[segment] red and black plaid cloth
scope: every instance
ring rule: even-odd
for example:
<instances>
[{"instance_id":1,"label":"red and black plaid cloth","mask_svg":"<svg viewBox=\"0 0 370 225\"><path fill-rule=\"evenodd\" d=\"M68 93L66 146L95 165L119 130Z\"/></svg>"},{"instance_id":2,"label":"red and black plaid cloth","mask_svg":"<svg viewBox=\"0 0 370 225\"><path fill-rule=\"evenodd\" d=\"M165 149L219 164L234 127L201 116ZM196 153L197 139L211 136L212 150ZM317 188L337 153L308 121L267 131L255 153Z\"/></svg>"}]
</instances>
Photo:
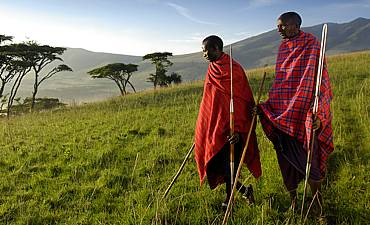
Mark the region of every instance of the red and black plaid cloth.
<instances>
[{"instance_id":1,"label":"red and black plaid cloth","mask_svg":"<svg viewBox=\"0 0 370 225\"><path fill-rule=\"evenodd\" d=\"M230 59L229 55L223 53L221 57L216 61L209 64L204 84L203 98L201 103L195 130L195 158L197 163L198 171L201 183L203 183L207 169L207 165L212 158L219 152L226 143L228 143L227 138L230 132ZM255 104L251 90L243 69L238 62L233 61L233 83L234 103L235 131L241 134L244 143L251 124L252 116L251 109ZM254 131L253 131L246 155L245 163L255 177L261 176L261 169L260 160L256 136Z\"/></svg>"},{"instance_id":2,"label":"red and black plaid cloth","mask_svg":"<svg viewBox=\"0 0 370 225\"><path fill-rule=\"evenodd\" d=\"M265 116L261 117L261 123L268 138L274 142L275 138L273 131L274 127L295 138L304 144L306 150L310 137L312 126L312 110L315 92L316 76L320 52L320 43L313 35L301 31L299 36L290 40L283 40L279 48L276 65L276 77L272 87L269 92L269 96L268 100L260 105L263 111ZM320 163L320 170L323 177L326 169L326 161L330 153L334 150L332 126L332 114L330 110L330 102L332 98L332 93L326 65L324 67L319 99L319 109L318 116L322 123L318 134Z\"/></svg>"}]
</instances>

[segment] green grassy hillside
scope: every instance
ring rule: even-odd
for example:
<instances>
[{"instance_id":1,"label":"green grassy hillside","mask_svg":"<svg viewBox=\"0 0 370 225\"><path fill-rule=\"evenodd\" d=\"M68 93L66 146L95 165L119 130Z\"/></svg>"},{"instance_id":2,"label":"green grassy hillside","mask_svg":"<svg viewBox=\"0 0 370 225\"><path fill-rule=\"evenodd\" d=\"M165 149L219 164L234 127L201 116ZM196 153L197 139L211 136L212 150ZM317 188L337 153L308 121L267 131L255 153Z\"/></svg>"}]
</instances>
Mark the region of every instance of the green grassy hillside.
<instances>
[{"instance_id":1,"label":"green grassy hillside","mask_svg":"<svg viewBox=\"0 0 370 225\"><path fill-rule=\"evenodd\" d=\"M59 111L38 113L0 120L0 224L220 224L223 214L219 206L224 199L224 185L211 192L207 184L200 187L194 159L189 160L182 174L164 202L158 201L192 143L197 114L202 92L202 83L194 83L156 91L149 91L78 107L72 107ZM329 159L329 172L324 185L324 206L329 224L365 224L370 221L369 170L370 148L370 103L370 51L328 58L328 63L334 95L332 106L334 115L335 151ZM263 175L257 182L244 170L242 181L254 184L256 204L250 207L238 196L230 224L298 224L298 217L284 212L289 205L289 198L284 189L274 150L258 125L257 132L262 159ZM253 90L257 90L263 70L247 71ZM264 99L273 79L273 68L267 68L268 77L264 92Z\"/></svg>"}]
</instances>

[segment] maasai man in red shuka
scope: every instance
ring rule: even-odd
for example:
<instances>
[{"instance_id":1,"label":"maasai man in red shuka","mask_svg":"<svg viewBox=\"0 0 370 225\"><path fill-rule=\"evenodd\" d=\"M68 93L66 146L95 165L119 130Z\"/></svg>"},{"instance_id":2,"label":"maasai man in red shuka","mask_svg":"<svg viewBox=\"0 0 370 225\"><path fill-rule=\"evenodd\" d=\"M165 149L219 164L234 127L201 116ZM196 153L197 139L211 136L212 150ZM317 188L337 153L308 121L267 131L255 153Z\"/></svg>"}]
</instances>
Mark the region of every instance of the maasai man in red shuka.
<instances>
[{"instance_id":1,"label":"maasai man in red shuka","mask_svg":"<svg viewBox=\"0 0 370 225\"><path fill-rule=\"evenodd\" d=\"M307 152L312 129L316 130L318 135L314 137L316 145L314 147L311 171L309 177L309 182L313 196L318 193L317 204L322 203L320 191L322 181L325 175L327 157L334 150L332 129L331 125L332 117L330 110L330 102L332 98L332 93L326 66L324 66L321 88L320 89L318 118L312 122L312 111L315 89L315 84L320 52L320 43L312 34L306 33L300 30L301 20L300 16L294 12L289 12L281 15L278 20L278 30L283 39L279 48L276 65L276 77L272 87L269 92L269 99L264 103L260 104L260 110L261 121L264 130L267 136L273 143L277 154L278 161L286 188L290 192L292 203L291 207L295 208L297 194L296 190L300 181L304 179L307 160Z\"/></svg>"},{"instance_id":2,"label":"maasai man in red shuka","mask_svg":"<svg viewBox=\"0 0 370 225\"><path fill-rule=\"evenodd\" d=\"M223 43L220 37L212 35L203 40L203 49L204 57L210 62L204 83L204 87L203 98L200 107L195 133L195 156L201 183L201 185L206 177L212 190L219 185L226 182L226 189L227 195L222 207L226 209L232 189L231 184L229 153L230 143L235 145L235 170L234 179L245 143L248 130L251 126L252 114L252 110L255 105L251 89L243 69L240 64L233 60L233 86L235 125L235 134L229 137L230 131L230 83L231 79L230 72L230 56L223 52ZM251 137L245 162L253 175L257 178L261 175L260 159L255 131L253 131ZM251 204L254 200L253 195L253 190L250 184L247 188L238 182L236 187Z\"/></svg>"}]
</instances>

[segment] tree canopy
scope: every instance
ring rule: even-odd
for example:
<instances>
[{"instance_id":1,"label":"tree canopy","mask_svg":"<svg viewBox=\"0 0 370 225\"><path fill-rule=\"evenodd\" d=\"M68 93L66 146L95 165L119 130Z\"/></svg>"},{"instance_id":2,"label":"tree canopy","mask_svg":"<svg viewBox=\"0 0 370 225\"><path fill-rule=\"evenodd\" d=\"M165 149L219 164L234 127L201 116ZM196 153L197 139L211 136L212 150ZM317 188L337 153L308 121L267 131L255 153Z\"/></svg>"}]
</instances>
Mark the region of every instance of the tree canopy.
<instances>
[{"instance_id":1,"label":"tree canopy","mask_svg":"<svg viewBox=\"0 0 370 225\"><path fill-rule=\"evenodd\" d=\"M14 46L19 49L22 54L21 56L23 59L31 64L31 67L35 75L34 85L34 89L32 95L32 99L31 110L34 108L36 96L41 83L50 78L56 74L63 71L67 71L71 72L73 70L66 65L62 64L55 67L52 70L45 74L41 76L41 71L47 66L53 62L57 60L58 61L64 61L60 56L65 52L66 48L60 47L54 47L47 45L40 45L33 41L24 43L16 44Z\"/></svg>"},{"instance_id":2,"label":"tree canopy","mask_svg":"<svg viewBox=\"0 0 370 225\"><path fill-rule=\"evenodd\" d=\"M118 87L120 91L121 95L123 95L127 94L127 85L129 84L134 91L135 93L136 91L134 87L130 81L132 74L138 70L138 65L132 64L116 63L112 63L114 64L109 64L92 70L87 73L93 78L104 78L109 79L115 82L115 83Z\"/></svg>"},{"instance_id":3,"label":"tree canopy","mask_svg":"<svg viewBox=\"0 0 370 225\"><path fill-rule=\"evenodd\" d=\"M153 83L155 89L157 85L164 86L168 86L168 77L166 74L168 66L169 67L173 65L173 63L167 58L173 54L169 52L156 52L154 53L148 54L144 56L143 55L143 60L150 60L153 65L155 65L156 70L154 74L152 72L149 76L148 81Z\"/></svg>"},{"instance_id":4,"label":"tree canopy","mask_svg":"<svg viewBox=\"0 0 370 225\"><path fill-rule=\"evenodd\" d=\"M0 37L0 98L7 97L8 105L8 116L18 90L24 77L32 70L34 72L35 78L33 88L31 110L33 109L35 102L37 92L40 85L42 83L56 74L65 71L73 71L70 67L64 64L57 65L47 72L43 72L47 66L52 66L52 63L56 61L63 61L61 56L67 48L59 47L54 47L47 45L40 45L34 41L19 43L11 43L13 38L14 37L1 34ZM4 92L6 84L11 84L10 92L4 96Z\"/></svg>"}]
</instances>

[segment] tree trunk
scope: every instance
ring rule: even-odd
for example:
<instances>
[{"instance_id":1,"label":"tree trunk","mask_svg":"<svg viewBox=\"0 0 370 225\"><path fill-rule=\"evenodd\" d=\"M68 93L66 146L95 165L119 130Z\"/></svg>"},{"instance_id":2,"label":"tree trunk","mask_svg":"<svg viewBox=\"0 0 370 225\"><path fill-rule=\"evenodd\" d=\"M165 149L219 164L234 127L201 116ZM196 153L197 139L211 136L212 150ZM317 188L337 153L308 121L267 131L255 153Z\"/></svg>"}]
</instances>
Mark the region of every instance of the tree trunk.
<instances>
[{"instance_id":1,"label":"tree trunk","mask_svg":"<svg viewBox=\"0 0 370 225\"><path fill-rule=\"evenodd\" d=\"M20 75L15 81L11 89L10 95L8 100L7 111L7 118L11 117L10 116L10 114L13 103L15 97L19 86L22 79L22 75Z\"/></svg>"},{"instance_id":2,"label":"tree trunk","mask_svg":"<svg viewBox=\"0 0 370 225\"><path fill-rule=\"evenodd\" d=\"M125 96L127 93L126 89L126 85L124 84L124 80L120 80L120 84L122 89L124 93Z\"/></svg>"},{"instance_id":3,"label":"tree trunk","mask_svg":"<svg viewBox=\"0 0 370 225\"><path fill-rule=\"evenodd\" d=\"M23 72L19 72L19 74L16 78L15 82L13 84L8 101L7 116L9 119L10 112L12 106L16 95L23 79L28 73L31 69L30 67L29 69L25 69Z\"/></svg>"},{"instance_id":4,"label":"tree trunk","mask_svg":"<svg viewBox=\"0 0 370 225\"><path fill-rule=\"evenodd\" d=\"M119 81L111 79L116 83L116 84L118 87L120 91L122 97L123 95L124 97L125 93L119 82Z\"/></svg>"},{"instance_id":5,"label":"tree trunk","mask_svg":"<svg viewBox=\"0 0 370 225\"><path fill-rule=\"evenodd\" d=\"M3 94L6 82L3 80L1 80L0 94L0 98L4 97L3 96Z\"/></svg>"},{"instance_id":6,"label":"tree trunk","mask_svg":"<svg viewBox=\"0 0 370 225\"><path fill-rule=\"evenodd\" d=\"M127 81L130 85L131 87L134 91L136 94L136 91L134 87L131 82Z\"/></svg>"},{"instance_id":7,"label":"tree trunk","mask_svg":"<svg viewBox=\"0 0 370 225\"><path fill-rule=\"evenodd\" d=\"M30 110L30 112L32 112L35 106L36 97L38 89L38 87L36 84L34 87L34 91L32 95L32 102Z\"/></svg>"},{"instance_id":8,"label":"tree trunk","mask_svg":"<svg viewBox=\"0 0 370 225\"><path fill-rule=\"evenodd\" d=\"M127 85L128 83L136 94L136 90L132 84L129 80L130 76L128 76L128 78L124 80L124 86L126 90Z\"/></svg>"},{"instance_id":9,"label":"tree trunk","mask_svg":"<svg viewBox=\"0 0 370 225\"><path fill-rule=\"evenodd\" d=\"M124 96L126 94L122 87L119 85L118 86L120 90L121 96Z\"/></svg>"},{"instance_id":10,"label":"tree trunk","mask_svg":"<svg viewBox=\"0 0 370 225\"><path fill-rule=\"evenodd\" d=\"M33 110L35 105L35 101L38 89L38 84L39 86L38 79L38 74L35 70L35 77L34 90L32 94L32 101L30 111L31 113Z\"/></svg>"},{"instance_id":11,"label":"tree trunk","mask_svg":"<svg viewBox=\"0 0 370 225\"><path fill-rule=\"evenodd\" d=\"M154 86L154 90L156 90L158 78L158 77L157 73L154 78L154 83L153 81Z\"/></svg>"}]
</instances>

